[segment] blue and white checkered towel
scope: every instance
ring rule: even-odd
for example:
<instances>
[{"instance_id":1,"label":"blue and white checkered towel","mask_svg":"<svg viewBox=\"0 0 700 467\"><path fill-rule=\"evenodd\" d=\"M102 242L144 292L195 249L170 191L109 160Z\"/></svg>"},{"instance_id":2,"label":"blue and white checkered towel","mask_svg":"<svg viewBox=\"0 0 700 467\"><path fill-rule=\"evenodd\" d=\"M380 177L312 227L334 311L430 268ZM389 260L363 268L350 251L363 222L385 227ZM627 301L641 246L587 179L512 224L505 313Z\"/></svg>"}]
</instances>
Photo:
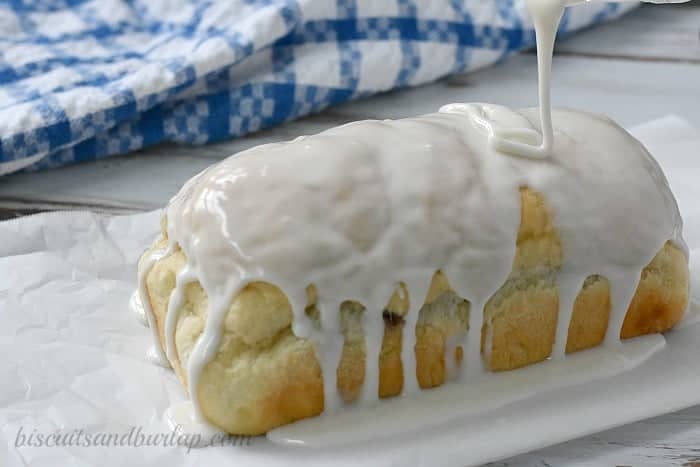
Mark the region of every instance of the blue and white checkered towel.
<instances>
[{"instance_id":1,"label":"blue and white checkered towel","mask_svg":"<svg viewBox=\"0 0 700 467\"><path fill-rule=\"evenodd\" d=\"M534 45L534 34L522 0L14 0L0 2L0 174L53 167L127 152L166 140L197 144L238 136L357 97L405 86L417 85L457 72L472 70L494 63L508 54ZM633 6L597 3L568 10L561 27L568 32L618 16Z\"/></svg>"}]
</instances>

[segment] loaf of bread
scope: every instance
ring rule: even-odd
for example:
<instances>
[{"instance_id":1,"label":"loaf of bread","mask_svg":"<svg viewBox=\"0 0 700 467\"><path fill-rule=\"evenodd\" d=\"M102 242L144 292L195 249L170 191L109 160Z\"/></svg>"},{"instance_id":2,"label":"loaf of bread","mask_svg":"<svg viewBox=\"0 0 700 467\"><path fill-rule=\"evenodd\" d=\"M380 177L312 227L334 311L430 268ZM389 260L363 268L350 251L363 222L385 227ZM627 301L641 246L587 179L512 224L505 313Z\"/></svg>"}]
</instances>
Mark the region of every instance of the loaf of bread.
<instances>
[{"instance_id":1,"label":"loaf of bread","mask_svg":"<svg viewBox=\"0 0 700 467\"><path fill-rule=\"evenodd\" d=\"M622 339L669 330L682 319L688 303L688 269L677 209L662 173L643 148L622 129L601 117L558 111L554 127L572 141L554 150L562 163L523 160L486 150L475 125L465 115L435 114L411 120L354 124L291 143L254 149L198 176L186 185L164 215L161 234L141 260L143 300L160 347L206 421L232 434L258 435L293 421L322 414L334 392L343 406L369 395L380 398L395 397L414 385L426 389L448 384L469 384L464 375L468 354L468 336L478 335L478 360L489 371L505 371L541 362L559 350L568 354ZM358 295L386 277L390 292L383 303ZM423 289L413 290L420 281L405 281L402 272L422 265ZM337 354L324 363L321 354L329 349L328 339L338 341ZM393 145L404 154L377 155L376 146ZM577 277L575 293L562 290L562 281ZM469 295L495 279L503 277L476 299ZM380 337L378 353L372 349L369 326ZM330 160L313 174L298 174L321 162L315 158ZM602 141L581 142L582 127ZM469 159L467 163L424 161L425 158ZM440 173L449 170L467 172L453 179ZM406 148L430 146L429 152L406 152ZM360 259L340 274L333 268ZM523 112L514 114L530 123L535 115ZM509 258L507 271L492 266ZM634 286L626 296L620 281ZM310 324L303 333L298 325L303 319ZM196 347L208 332L207 346ZM471 268L469 275L460 276L459 270ZM506 233L512 241L498 244ZM584 156L594 160L578 166ZM410 202L424 207L413 211ZM572 203L567 197L583 196Z\"/></svg>"}]
</instances>

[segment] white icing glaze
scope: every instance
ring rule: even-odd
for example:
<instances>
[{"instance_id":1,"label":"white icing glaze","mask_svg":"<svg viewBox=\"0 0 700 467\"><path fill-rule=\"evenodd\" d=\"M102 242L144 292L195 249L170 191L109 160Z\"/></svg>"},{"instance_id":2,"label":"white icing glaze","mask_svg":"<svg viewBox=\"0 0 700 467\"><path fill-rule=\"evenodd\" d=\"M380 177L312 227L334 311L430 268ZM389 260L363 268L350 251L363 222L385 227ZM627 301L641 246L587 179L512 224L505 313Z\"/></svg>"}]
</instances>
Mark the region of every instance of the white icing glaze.
<instances>
[{"instance_id":1,"label":"white icing glaze","mask_svg":"<svg viewBox=\"0 0 700 467\"><path fill-rule=\"evenodd\" d=\"M558 293L559 305L557 326L554 345L551 357L558 360L564 359L566 355L566 348L569 326L573 312L573 308L575 300L583 285L585 278L583 275L574 275L559 272L557 282L559 289Z\"/></svg>"},{"instance_id":2,"label":"white icing glaze","mask_svg":"<svg viewBox=\"0 0 700 467\"><path fill-rule=\"evenodd\" d=\"M159 345L155 344L150 345L146 352L146 360L158 366L168 369L172 368L169 361L167 359L163 359L161 355L162 351Z\"/></svg>"},{"instance_id":3,"label":"white icing glaze","mask_svg":"<svg viewBox=\"0 0 700 467\"><path fill-rule=\"evenodd\" d=\"M457 294L471 301L469 330L462 339L448 342L449 360L458 344L465 350L461 380L472 383L483 370L480 345L482 323L485 303L503 284L511 271L520 216L519 187L528 186L544 194L564 244L564 263L559 272L560 311L553 356L561 360L573 301L587 275L600 274L611 280L611 317L605 343L617 347L624 315L642 270L667 239L684 248L679 212L662 171L641 145L616 124L602 117L568 110L550 111L549 80L554 33L565 4L573 2L562 0L528 0L538 31L541 111L533 110L514 111L504 107L479 104L453 104L434 114L406 120L356 122L286 143L263 145L243 152L207 169L189 181L167 207L169 247L143 259L139 269L139 294L146 305L144 279L155 260L179 246L187 256L187 267L180 273L168 307L165 326L166 352L171 361L176 358L174 335L185 284L197 279L209 298L206 325L184 367L187 374L195 419L202 420L197 394L201 371L217 352L222 334L222 323L232 298L248 283L259 280L277 285L288 296L293 312L293 333L314 343L323 376L326 413L340 406L335 377L341 349L339 305L345 300L357 300L365 306L364 325L367 362L360 404L377 400L379 352L384 330L382 312L400 281L408 286L410 309L405 318L402 353L404 376L403 395L418 391L415 373L415 324L433 272L443 270ZM318 290L319 330L305 314L305 287L313 283ZM145 311L158 344L152 313L148 306Z\"/></svg>"},{"instance_id":4,"label":"white icing glaze","mask_svg":"<svg viewBox=\"0 0 700 467\"><path fill-rule=\"evenodd\" d=\"M169 300L166 315L165 327L166 343L166 356L172 362L179 360L175 347L174 340L175 331L182 307L184 298L185 286L196 279L189 266L185 266L176 277L176 286Z\"/></svg>"},{"instance_id":5,"label":"white icing glaze","mask_svg":"<svg viewBox=\"0 0 700 467\"><path fill-rule=\"evenodd\" d=\"M150 254L143 256L140 260L138 266L138 287L137 292L153 338L153 345L149 350L147 354L147 358L164 367L170 367L170 363L162 349L158 335L158 329L155 323L155 317L150 305L150 301L146 289L146 278L155 263L170 252L166 249L152 249Z\"/></svg>"},{"instance_id":6,"label":"white icing glaze","mask_svg":"<svg viewBox=\"0 0 700 467\"><path fill-rule=\"evenodd\" d=\"M129 309L140 323L145 327L149 327L148 317L147 316L140 298L138 290L135 290L132 294L129 301Z\"/></svg>"},{"instance_id":7,"label":"white icing glaze","mask_svg":"<svg viewBox=\"0 0 700 467\"><path fill-rule=\"evenodd\" d=\"M419 272L413 273L408 272L402 279L409 293L409 309L405 316L402 334L402 339L401 358L404 375L402 391L403 394L409 394L414 393L420 390L417 379L416 370L416 358L414 348L416 344L416 326L419 316L419 312L425 301L433 275ZM384 325L383 320L379 325L379 329L383 331ZM376 398L376 390L372 397Z\"/></svg>"},{"instance_id":8,"label":"white icing glaze","mask_svg":"<svg viewBox=\"0 0 700 467\"><path fill-rule=\"evenodd\" d=\"M171 405L166 411L164 417L166 422L171 430L178 434L182 434L199 435L200 444L197 444L191 447L202 447L206 446L205 441L212 439L217 434L222 432L217 428L210 424L197 420L194 413L192 404L188 401L184 401Z\"/></svg>"}]
</instances>

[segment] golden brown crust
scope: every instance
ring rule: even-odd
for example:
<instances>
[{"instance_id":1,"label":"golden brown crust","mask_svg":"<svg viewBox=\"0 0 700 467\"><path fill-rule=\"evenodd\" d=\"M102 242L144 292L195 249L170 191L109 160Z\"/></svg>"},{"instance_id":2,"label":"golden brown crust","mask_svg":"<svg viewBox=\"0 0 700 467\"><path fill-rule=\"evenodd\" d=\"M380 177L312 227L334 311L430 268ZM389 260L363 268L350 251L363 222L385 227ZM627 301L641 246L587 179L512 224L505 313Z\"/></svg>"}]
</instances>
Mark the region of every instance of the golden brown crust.
<instances>
[{"instance_id":1,"label":"golden brown crust","mask_svg":"<svg viewBox=\"0 0 700 467\"><path fill-rule=\"evenodd\" d=\"M205 366L199 386L199 401L205 416L215 424L233 434L261 434L286 423L320 414L323 409L323 384L320 368L310 343L291 334L292 312L286 297L273 284L255 283L244 288L234 299L225 320L222 344L215 358ZM493 371L509 370L544 360L550 355L555 335L558 307L558 296L555 274L562 261L562 246L543 197L534 191L522 188L521 222L512 274L485 307L482 346L486 365ZM622 331L623 339L668 330L682 318L688 302L688 269L685 254L670 242L665 244L643 272L636 294L628 310ZM447 356L458 365L462 357L462 349L458 347L452 355L446 356L447 341L464 335L467 329L470 303L451 292L447 278L438 272L434 278L416 327L416 375L421 388L437 387L446 381ZM610 311L609 284L605 277L593 276L587 279L575 302L566 348L571 353L598 345L604 339ZM341 307L341 322L345 341L337 373L337 387L344 401L352 401L358 397L364 380L365 352L361 315L366 312L360 304L346 301ZM402 317L408 309L407 293L396 293L386 308L384 337L379 363L380 373L378 393L381 398L395 396L402 391L404 370L400 356L405 324ZM178 376L187 388L186 376L180 362L187 360L206 320L207 297L197 282L187 285L175 335L178 359L172 363ZM147 277L146 285L162 344L165 313L177 272L185 265L186 259L180 250L156 263ZM308 314L314 316L315 292L310 288Z\"/></svg>"}]
</instances>

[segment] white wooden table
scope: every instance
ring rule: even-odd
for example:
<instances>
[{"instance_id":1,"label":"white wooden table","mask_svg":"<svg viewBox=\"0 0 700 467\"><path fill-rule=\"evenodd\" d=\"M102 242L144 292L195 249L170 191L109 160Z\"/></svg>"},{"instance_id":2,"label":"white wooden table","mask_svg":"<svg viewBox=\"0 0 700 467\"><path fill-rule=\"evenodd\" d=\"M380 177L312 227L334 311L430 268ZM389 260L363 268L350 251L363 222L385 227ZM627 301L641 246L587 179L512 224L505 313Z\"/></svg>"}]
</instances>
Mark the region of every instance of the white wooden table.
<instances>
[{"instance_id":1,"label":"white wooden table","mask_svg":"<svg viewBox=\"0 0 700 467\"><path fill-rule=\"evenodd\" d=\"M501 65L469 75L459 76L421 88L391 93L337 107L313 116L241 139L204 147L190 147L165 144L131 155L35 174L20 174L0 179L0 219L44 210L83 209L114 213L136 212L161 207L190 176L212 163L240 150L262 143L288 139L356 119L403 117L434 111L444 103L476 101L495 102L517 107L536 105L536 68L534 55L530 53L513 57ZM700 0L681 6L645 6L620 21L579 35L559 45L554 65L554 104L609 114L624 125L632 125L672 113L679 115L700 128ZM700 467L700 411L699 407L626 426L493 464L499 466L657 466L674 465Z\"/></svg>"}]
</instances>

